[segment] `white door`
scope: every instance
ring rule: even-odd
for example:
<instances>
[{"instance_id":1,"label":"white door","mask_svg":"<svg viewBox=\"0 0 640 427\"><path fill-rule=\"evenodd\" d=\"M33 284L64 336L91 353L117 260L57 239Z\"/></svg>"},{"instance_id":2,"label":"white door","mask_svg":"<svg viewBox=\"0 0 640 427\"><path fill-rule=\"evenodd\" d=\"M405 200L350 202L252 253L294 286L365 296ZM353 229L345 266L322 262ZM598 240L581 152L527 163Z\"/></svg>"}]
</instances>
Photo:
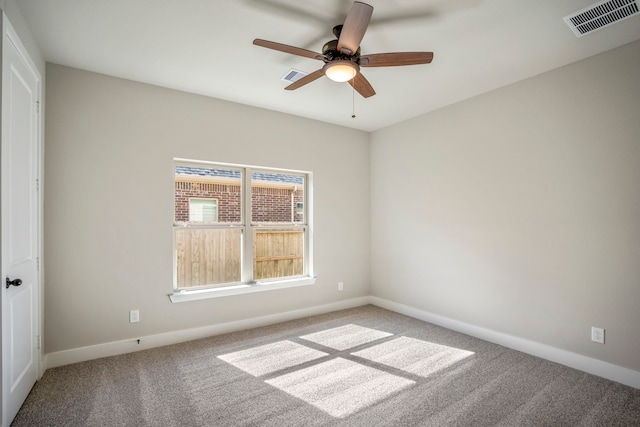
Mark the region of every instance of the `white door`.
<instances>
[{"instance_id":1,"label":"white door","mask_svg":"<svg viewBox=\"0 0 640 427\"><path fill-rule=\"evenodd\" d=\"M39 101L40 79L7 19L3 17L2 76L1 189L1 236L2 280L1 287L2 309L2 425L9 426L38 377L39 367L39 282L38 193Z\"/></svg>"}]
</instances>

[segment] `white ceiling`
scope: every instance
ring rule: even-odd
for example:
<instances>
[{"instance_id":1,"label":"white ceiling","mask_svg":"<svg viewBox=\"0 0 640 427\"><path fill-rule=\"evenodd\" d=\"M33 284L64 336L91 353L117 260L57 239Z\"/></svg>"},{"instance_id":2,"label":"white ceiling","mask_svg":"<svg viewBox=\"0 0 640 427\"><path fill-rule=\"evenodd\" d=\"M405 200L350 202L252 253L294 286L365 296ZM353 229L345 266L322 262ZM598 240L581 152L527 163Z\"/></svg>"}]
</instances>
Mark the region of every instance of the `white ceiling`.
<instances>
[{"instance_id":1,"label":"white ceiling","mask_svg":"<svg viewBox=\"0 0 640 427\"><path fill-rule=\"evenodd\" d=\"M561 18L595 2L588 0L368 0L374 9L372 22L361 44L362 54L402 51L433 51L435 55L432 64L405 67L365 68L363 73L378 93L366 100L355 94L355 118L351 118L354 96L351 86L323 78L292 92L283 89L288 83L279 79L291 68L311 72L321 67L322 62L253 46L253 38L261 38L320 52L324 42L332 39L331 27L342 22L352 4L350 0L18 0L18 5L46 58L50 62L292 114L367 131L375 130L640 39L640 14L582 37L577 38Z\"/></svg>"}]
</instances>

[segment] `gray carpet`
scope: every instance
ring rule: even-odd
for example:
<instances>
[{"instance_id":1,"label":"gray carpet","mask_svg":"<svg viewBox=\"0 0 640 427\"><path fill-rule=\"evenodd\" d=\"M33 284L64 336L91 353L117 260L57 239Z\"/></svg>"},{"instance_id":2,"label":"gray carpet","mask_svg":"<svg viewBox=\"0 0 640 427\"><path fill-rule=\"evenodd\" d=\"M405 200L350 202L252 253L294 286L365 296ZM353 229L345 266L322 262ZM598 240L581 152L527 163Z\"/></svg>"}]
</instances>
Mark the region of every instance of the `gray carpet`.
<instances>
[{"instance_id":1,"label":"gray carpet","mask_svg":"<svg viewBox=\"0 0 640 427\"><path fill-rule=\"evenodd\" d=\"M616 383L373 306L366 306L256 329L213 337L201 340L50 369L36 385L14 421L13 426L484 426L640 426L640 390Z\"/></svg>"}]
</instances>

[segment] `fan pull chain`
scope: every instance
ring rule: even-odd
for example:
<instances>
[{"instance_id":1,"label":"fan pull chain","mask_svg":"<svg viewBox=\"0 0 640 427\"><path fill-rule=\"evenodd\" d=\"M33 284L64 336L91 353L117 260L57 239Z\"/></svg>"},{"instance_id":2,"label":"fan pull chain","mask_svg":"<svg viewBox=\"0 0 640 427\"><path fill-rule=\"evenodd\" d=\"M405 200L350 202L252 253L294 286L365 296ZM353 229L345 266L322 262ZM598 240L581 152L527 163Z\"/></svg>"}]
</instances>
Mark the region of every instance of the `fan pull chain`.
<instances>
[{"instance_id":1,"label":"fan pull chain","mask_svg":"<svg viewBox=\"0 0 640 427\"><path fill-rule=\"evenodd\" d=\"M355 88L356 87L352 86L352 115L351 117L355 119L356 118L355 111Z\"/></svg>"}]
</instances>

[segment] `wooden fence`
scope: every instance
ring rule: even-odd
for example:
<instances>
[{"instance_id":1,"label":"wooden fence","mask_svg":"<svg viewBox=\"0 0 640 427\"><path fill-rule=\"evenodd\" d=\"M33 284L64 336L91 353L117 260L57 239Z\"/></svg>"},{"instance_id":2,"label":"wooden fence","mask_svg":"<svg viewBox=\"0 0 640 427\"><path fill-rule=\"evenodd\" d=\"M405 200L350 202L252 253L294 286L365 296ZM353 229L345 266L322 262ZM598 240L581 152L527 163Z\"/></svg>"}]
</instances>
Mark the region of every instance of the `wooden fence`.
<instances>
[{"instance_id":1,"label":"wooden fence","mask_svg":"<svg viewBox=\"0 0 640 427\"><path fill-rule=\"evenodd\" d=\"M185 228L176 231L176 261L177 287L182 288L236 282L241 281L241 229L209 229ZM291 276L303 274L303 261L304 239L302 230L257 230L254 235L254 258L253 262L254 280Z\"/></svg>"},{"instance_id":2,"label":"wooden fence","mask_svg":"<svg viewBox=\"0 0 640 427\"><path fill-rule=\"evenodd\" d=\"M186 228L176 230L176 262L177 284L179 288L199 286L240 281L241 265L240 261L241 241L242 229L206 229Z\"/></svg>"},{"instance_id":3,"label":"wooden fence","mask_svg":"<svg viewBox=\"0 0 640 427\"><path fill-rule=\"evenodd\" d=\"M303 274L303 261L304 239L302 230L259 230L255 232L254 243L254 257L253 268L255 280L299 275Z\"/></svg>"}]
</instances>

